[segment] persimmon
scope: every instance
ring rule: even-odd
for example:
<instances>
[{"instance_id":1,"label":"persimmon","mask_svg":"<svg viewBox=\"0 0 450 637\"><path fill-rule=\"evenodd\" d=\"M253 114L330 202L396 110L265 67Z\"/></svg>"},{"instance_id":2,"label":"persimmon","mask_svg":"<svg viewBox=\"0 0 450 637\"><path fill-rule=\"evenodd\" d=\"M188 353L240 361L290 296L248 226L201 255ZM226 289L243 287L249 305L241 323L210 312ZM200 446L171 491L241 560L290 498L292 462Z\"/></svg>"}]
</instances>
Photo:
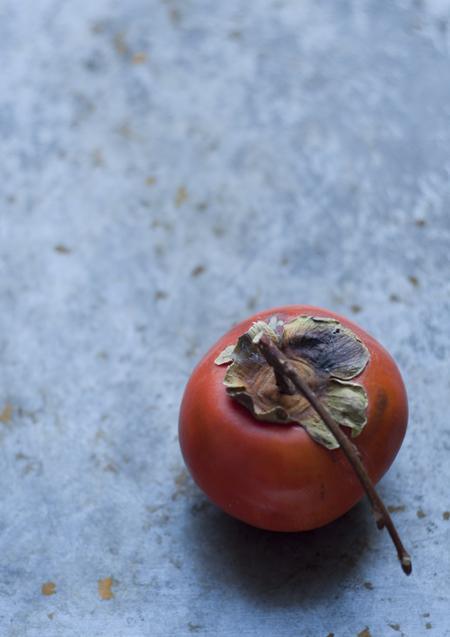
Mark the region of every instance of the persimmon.
<instances>
[{"instance_id":1,"label":"persimmon","mask_svg":"<svg viewBox=\"0 0 450 637\"><path fill-rule=\"evenodd\" d=\"M396 364L384 347L358 325L337 313L311 306L291 305L260 312L235 326L210 349L194 369L184 393L179 418L179 439L184 461L194 481L214 504L242 521L267 530L296 532L314 529L333 521L351 508L367 493L379 528L387 526L396 546L405 572L411 571L409 556L402 547L388 514L373 488L390 467L402 443L407 428L408 408L405 387Z\"/></svg>"}]
</instances>

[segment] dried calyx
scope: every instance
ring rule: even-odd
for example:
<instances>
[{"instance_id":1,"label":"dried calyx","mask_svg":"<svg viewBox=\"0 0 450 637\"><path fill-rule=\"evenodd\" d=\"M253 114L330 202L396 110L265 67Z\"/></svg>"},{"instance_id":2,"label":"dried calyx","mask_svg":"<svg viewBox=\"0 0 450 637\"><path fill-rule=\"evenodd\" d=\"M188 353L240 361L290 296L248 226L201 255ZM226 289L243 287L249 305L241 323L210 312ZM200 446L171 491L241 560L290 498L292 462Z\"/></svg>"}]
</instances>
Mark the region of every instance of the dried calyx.
<instances>
[{"instance_id":1,"label":"dried calyx","mask_svg":"<svg viewBox=\"0 0 450 637\"><path fill-rule=\"evenodd\" d=\"M293 422L299 423L306 429L313 439L331 450L340 446L310 403L282 374L278 373L267 362L254 340L263 332L289 359L298 375L305 380L337 423L350 428L352 437L358 436L366 422L367 395L363 385L350 381L362 372L369 359L369 352L361 340L350 330L344 327L335 319L302 315L285 325L275 316L267 323L259 321L240 337L236 345L226 348L216 360L216 364L232 363L227 370L224 381L227 393L250 410L257 419L285 424Z\"/></svg>"}]
</instances>

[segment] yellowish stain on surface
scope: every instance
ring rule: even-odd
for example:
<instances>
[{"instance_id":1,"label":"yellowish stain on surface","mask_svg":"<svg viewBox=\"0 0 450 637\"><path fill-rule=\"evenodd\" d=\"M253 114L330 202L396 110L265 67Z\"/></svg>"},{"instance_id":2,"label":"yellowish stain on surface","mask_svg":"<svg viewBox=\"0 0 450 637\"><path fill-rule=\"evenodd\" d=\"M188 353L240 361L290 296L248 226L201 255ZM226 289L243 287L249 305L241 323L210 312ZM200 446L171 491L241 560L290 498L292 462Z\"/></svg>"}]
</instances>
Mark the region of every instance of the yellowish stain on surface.
<instances>
[{"instance_id":1,"label":"yellowish stain on surface","mask_svg":"<svg viewBox=\"0 0 450 637\"><path fill-rule=\"evenodd\" d=\"M112 472L117 474L118 472L116 468L111 464L108 464L103 470L106 472Z\"/></svg>"},{"instance_id":2,"label":"yellowish stain on surface","mask_svg":"<svg viewBox=\"0 0 450 637\"><path fill-rule=\"evenodd\" d=\"M389 513L394 513L402 511L406 510L404 505L397 506L389 505L387 508Z\"/></svg>"},{"instance_id":3,"label":"yellowish stain on surface","mask_svg":"<svg viewBox=\"0 0 450 637\"><path fill-rule=\"evenodd\" d=\"M186 189L182 186L178 188L175 204L178 207L184 203L184 202L187 198L187 194Z\"/></svg>"},{"instance_id":4,"label":"yellowish stain on surface","mask_svg":"<svg viewBox=\"0 0 450 637\"><path fill-rule=\"evenodd\" d=\"M200 275L201 274L205 271L205 267L203 265L199 265L192 271L192 275L195 277Z\"/></svg>"},{"instance_id":5,"label":"yellowish stain on surface","mask_svg":"<svg viewBox=\"0 0 450 637\"><path fill-rule=\"evenodd\" d=\"M147 58L148 57L144 54L146 53L137 53L133 56L132 60L134 64L141 64L145 62Z\"/></svg>"},{"instance_id":6,"label":"yellowish stain on surface","mask_svg":"<svg viewBox=\"0 0 450 637\"><path fill-rule=\"evenodd\" d=\"M366 630L361 631L358 635L358 637L371 637L370 633L368 628L364 629Z\"/></svg>"},{"instance_id":7,"label":"yellowish stain on surface","mask_svg":"<svg viewBox=\"0 0 450 637\"><path fill-rule=\"evenodd\" d=\"M114 45L117 53L123 55L127 53L128 51L128 47L125 42L124 38L124 34L121 32L119 32L115 34L114 39Z\"/></svg>"},{"instance_id":8,"label":"yellowish stain on surface","mask_svg":"<svg viewBox=\"0 0 450 637\"><path fill-rule=\"evenodd\" d=\"M42 594L48 596L54 594L56 586L54 582L50 582L48 583L44 583L42 586Z\"/></svg>"},{"instance_id":9,"label":"yellowish stain on surface","mask_svg":"<svg viewBox=\"0 0 450 637\"><path fill-rule=\"evenodd\" d=\"M98 591L100 596L104 599L109 599L115 596L114 595L111 591L111 588L113 584L113 582L112 578L106 578L104 579L99 581L98 584Z\"/></svg>"},{"instance_id":10,"label":"yellowish stain on surface","mask_svg":"<svg viewBox=\"0 0 450 637\"><path fill-rule=\"evenodd\" d=\"M55 250L55 251L60 253L63 254L68 254L71 252L70 249L63 245L58 245L54 248Z\"/></svg>"},{"instance_id":11,"label":"yellowish stain on surface","mask_svg":"<svg viewBox=\"0 0 450 637\"><path fill-rule=\"evenodd\" d=\"M155 184L156 181L154 177L148 177L146 180L146 185L150 186Z\"/></svg>"},{"instance_id":12,"label":"yellowish stain on surface","mask_svg":"<svg viewBox=\"0 0 450 637\"><path fill-rule=\"evenodd\" d=\"M180 495L185 495L185 490L189 483L189 475L186 469L182 468L179 474L175 477L174 482L175 482L176 490L172 496L172 500L174 500Z\"/></svg>"},{"instance_id":13,"label":"yellowish stain on surface","mask_svg":"<svg viewBox=\"0 0 450 637\"><path fill-rule=\"evenodd\" d=\"M101 149L94 149L91 154L92 155L92 159L93 165L98 167L99 166L103 165L104 161L103 160L103 155Z\"/></svg>"},{"instance_id":14,"label":"yellowish stain on surface","mask_svg":"<svg viewBox=\"0 0 450 637\"><path fill-rule=\"evenodd\" d=\"M12 408L9 402L7 402L3 410L0 415L0 421L6 425L8 424L11 418L12 410Z\"/></svg>"}]
</instances>

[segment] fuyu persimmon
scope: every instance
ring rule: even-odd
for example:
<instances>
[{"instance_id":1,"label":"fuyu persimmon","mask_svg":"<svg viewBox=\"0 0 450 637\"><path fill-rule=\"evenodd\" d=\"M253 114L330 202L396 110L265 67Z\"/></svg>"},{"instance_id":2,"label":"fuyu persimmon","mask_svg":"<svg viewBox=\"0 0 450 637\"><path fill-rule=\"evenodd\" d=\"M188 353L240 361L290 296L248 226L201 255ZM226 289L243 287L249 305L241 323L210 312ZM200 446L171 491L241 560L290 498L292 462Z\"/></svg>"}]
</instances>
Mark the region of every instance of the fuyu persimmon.
<instances>
[{"instance_id":1,"label":"fuyu persimmon","mask_svg":"<svg viewBox=\"0 0 450 637\"><path fill-rule=\"evenodd\" d=\"M353 443L372 482L376 484L390 467L404 438L408 416L407 397L399 369L385 348L355 323L333 312L311 306L291 305L260 312L235 326L212 347L198 364L188 381L181 407L179 421L179 439L184 460L194 481L210 500L223 510L241 520L260 528L277 531L303 531L317 528L330 522L348 511L364 494L363 487L343 451L304 398L263 360L253 343L254 336L262 331L279 346Z\"/></svg>"}]
</instances>

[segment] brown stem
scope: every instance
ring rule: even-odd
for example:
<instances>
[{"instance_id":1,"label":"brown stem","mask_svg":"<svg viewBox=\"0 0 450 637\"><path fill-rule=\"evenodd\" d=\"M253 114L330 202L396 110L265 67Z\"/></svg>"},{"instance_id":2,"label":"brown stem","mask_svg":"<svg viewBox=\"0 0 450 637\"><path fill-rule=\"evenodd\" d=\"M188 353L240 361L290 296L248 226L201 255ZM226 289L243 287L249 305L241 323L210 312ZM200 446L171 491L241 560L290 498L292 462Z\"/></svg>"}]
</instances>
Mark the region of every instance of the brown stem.
<instances>
[{"instance_id":1,"label":"brown stem","mask_svg":"<svg viewBox=\"0 0 450 637\"><path fill-rule=\"evenodd\" d=\"M406 575L411 574L411 558L404 548L388 512L365 469L360 458L357 450L325 408L320 400L307 384L297 373L287 357L262 331L253 340L269 364L274 368L277 378L281 377L288 378L293 384L307 399L322 419L341 447L343 452L356 474L368 498L377 526L380 530L386 527L397 550L398 557L401 563L402 568Z\"/></svg>"}]
</instances>

